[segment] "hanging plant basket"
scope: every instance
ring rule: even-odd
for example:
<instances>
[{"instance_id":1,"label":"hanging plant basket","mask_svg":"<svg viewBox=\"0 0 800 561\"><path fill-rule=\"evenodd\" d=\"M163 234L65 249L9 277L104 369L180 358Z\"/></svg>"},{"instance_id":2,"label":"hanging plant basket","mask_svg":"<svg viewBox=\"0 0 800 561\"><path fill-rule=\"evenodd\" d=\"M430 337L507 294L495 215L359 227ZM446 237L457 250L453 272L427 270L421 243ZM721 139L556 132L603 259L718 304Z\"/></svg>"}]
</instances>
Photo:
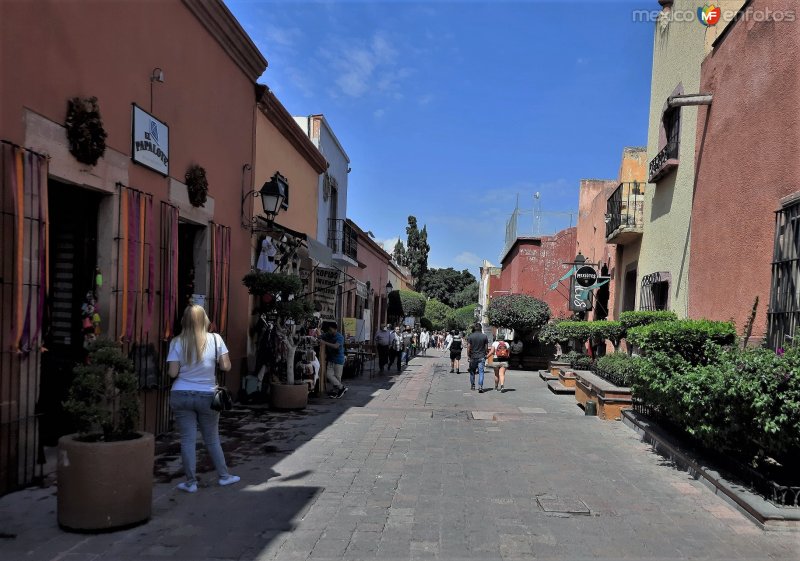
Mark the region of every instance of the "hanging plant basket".
<instances>
[{"instance_id":1,"label":"hanging plant basket","mask_svg":"<svg viewBox=\"0 0 800 561\"><path fill-rule=\"evenodd\" d=\"M94 166L105 151L107 134L103 126L96 97L84 98L75 97L68 101L68 109L65 124L70 153L80 162L89 165Z\"/></svg>"},{"instance_id":2,"label":"hanging plant basket","mask_svg":"<svg viewBox=\"0 0 800 561\"><path fill-rule=\"evenodd\" d=\"M187 187L190 204L196 207L204 206L207 200L208 188L208 182L206 176L206 172L204 168L196 164L190 166L185 175L185 180Z\"/></svg>"}]
</instances>

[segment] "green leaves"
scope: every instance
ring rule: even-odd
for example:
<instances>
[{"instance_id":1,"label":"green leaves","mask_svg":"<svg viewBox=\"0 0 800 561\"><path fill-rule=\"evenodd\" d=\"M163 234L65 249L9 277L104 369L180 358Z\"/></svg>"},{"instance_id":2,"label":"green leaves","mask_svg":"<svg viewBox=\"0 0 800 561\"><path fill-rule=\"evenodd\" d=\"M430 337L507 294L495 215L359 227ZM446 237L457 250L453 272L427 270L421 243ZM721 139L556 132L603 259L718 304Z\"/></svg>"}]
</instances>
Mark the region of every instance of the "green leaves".
<instances>
[{"instance_id":1,"label":"green leaves","mask_svg":"<svg viewBox=\"0 0 800 561\"><path fill-rule=\"evenodd\" d=\"M692 364L708 364L718 351L717 347L731 345L736 342L736 332L733 323L705 320L680 320L678 321L662 321L631 328L627 333L626 338L628 342L639 347L643 355L658 352L677 354Z\"/></svg>"},{"instance_id":2,"label":"green leaves","mask_svg":"<svg viewBox=\"0 0 800 561\"><path fill-rule=\"evenodd\" d=\"M531 296L520 294L497 296L491 300L487 310L487 315L491 324L497 327L509 328L524 333L538 330L546 324L551 315L549 307L546 303Z\"/></svg>"},{"instance_id":3,"label":"green leaves","mask_svg":"<svg viewBox=\"0 0 800 561\"><path fill-rule=\"evenodd\" d=\"M417 289L429 297L437 300L452 308L461 307L478 302L478 283L474 275L465 269L459 272L451 268L430 269L418 284Z\"/></svg>"},{"instance_id":4,"label":"green leaves","mask_svg":"<svg viewBox=\"0 0 800 561\"><path fill-rule=\"evenodd\" d=\"M398 290L399 295L404 315L407 317L420 317L425 313L426 300L425 296L417 292L406 290Z\"/></svg>"},{"instance_id":5,"label":"green leaves","mask_svg":"<svg viewBox=\"0 0 800 561\"><path fill-rule=\"evenodd\" d=\"M444 303L435 299L431 298L427 300L425 307L424 315L431 323L433 330L442 330L447 328L447 319L449 315L453 313L453 309Z\"/></svg>"}]
</instances>

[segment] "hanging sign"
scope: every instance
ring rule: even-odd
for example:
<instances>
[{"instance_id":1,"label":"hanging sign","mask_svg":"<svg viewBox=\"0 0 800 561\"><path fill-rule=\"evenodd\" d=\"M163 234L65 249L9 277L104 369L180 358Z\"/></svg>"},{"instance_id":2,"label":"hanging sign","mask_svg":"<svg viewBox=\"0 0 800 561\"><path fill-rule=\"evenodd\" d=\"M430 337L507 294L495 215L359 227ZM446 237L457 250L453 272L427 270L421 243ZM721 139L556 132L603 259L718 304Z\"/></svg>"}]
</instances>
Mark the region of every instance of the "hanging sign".
<instances>
[{"instance_id":1,"label":"hanging sign","mask_svg":"<svg viewBox=\"0 0 800 561\"><path fill-rule=\"evenodd\" d=\"M577 283L575 277L570 284L570 290L569 307L570 311L581 312L592 310L592 291L581 286Z\"/></svg>"},{"instance_id":2,"label":"hanging sign","mask_svg":"<svg viewBox=\"0 0 800 561\"><path fill-rule=\"evenodd\" d=\"M133 104L132 123L132 135L131 156L133 161L145 166L165 176L169 176L169 130L168 126L137 106Z\"/></svg>"},{"instance_id":3,"label":"hanging sign","mask_svg":"<svg viewBox=\"0 0 800 561\"><path fill-rule=\"evenodd\" d=\"M598 275L597 271L593 267L589 266L583 266L578 268L575 274L575 278L578 285L582 287L588 287L593 285L597 282Z\"/></svg>"}]
</instances>

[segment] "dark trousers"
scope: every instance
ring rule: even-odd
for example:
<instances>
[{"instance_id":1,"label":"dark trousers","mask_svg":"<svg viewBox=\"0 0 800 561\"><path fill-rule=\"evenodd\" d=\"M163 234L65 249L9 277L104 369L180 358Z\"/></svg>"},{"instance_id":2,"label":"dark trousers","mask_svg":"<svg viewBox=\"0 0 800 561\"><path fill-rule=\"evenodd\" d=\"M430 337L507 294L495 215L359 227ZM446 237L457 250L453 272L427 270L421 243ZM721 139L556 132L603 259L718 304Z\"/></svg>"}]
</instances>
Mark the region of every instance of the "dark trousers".
<instances>
[{"instance_id":1,"label":"dark trousers","mask_svg":"<svg viewBox=\"0 0 800 561\"><path fill-rule=\"evenodd\" d=\"M386 345L377 345L377 350L379 366L380 370L383 370L386 366L389 360L389 353L390 347Z\"/></svg>"},{"instance_id":2,"label":"dark trousers","mask_svg":"<svg viewBox=\"0 0 800 561\"><path fill-rule=\"evenodd\" d=\"M402 359L403 351L394 349L395 348L390 348L389 353L389 360L388 365L390 369L396 360L397 363L397 370L400 371L402 366Z\"/></svg>"}]
</instances>

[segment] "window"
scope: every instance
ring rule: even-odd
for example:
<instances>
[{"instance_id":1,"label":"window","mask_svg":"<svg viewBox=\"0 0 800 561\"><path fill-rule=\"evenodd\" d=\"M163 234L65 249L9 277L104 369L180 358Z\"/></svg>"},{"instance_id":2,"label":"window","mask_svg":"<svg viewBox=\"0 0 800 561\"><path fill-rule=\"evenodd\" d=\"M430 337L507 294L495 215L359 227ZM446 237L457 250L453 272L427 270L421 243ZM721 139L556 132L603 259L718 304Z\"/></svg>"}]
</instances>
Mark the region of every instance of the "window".
<instances>
[{"instance_id":1,"label":"window","mask_svg":"<svg viewBox=\"0 0 800 561\"><path fill-rule=\"evenodd\" d=\"M668 110L664 115L664 125L666 133L667 145L671 145L675 146L675 152L677 155L677 147L679 143L680 129L680 107L676 107Z\"/></svg>"},{"instance_id":2,"label":"window","mask_svg":"<svg viewBox=\"0 0 800 561\"><path fill-rule=\"evenodd\" d=\"M669 283L671 275L669 273L657 272L643 277L641 283L640 310L645 311L667 310L669 302Z\"/></svg>"},{"instance_id":3,"label":"window","mask_svg":"<svg viewBox=\"0 0 800 561\"><path fill-rule=\"evenodd\" d=\"M776 221L772 269L772 277L768 315L768 344L770 348L776 349L792 342L800 317L800 261L800 200L795 200L776 213Z\"/></svg>"}]
</instances>

